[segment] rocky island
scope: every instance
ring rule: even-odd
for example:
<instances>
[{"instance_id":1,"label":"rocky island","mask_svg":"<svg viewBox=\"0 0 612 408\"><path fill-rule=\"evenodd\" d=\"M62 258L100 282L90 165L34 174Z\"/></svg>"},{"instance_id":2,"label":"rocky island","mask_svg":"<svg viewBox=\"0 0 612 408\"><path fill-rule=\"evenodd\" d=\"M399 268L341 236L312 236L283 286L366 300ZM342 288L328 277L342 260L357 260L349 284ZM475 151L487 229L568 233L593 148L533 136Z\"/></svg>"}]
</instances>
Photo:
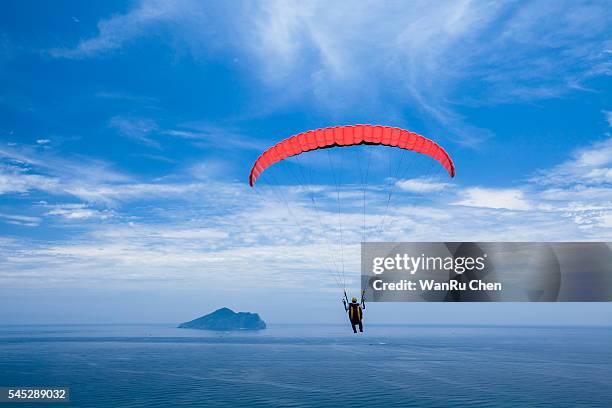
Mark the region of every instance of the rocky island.
<instances>
[{"instance_id":1,"label":"rocky island","mask_svg":"<svg viewBox=\"0 0 612 408\"><path fill-rule=\"evenodd\" d=\"M257 313L241 312L237 313L228 308L224 307L202 317L180 324L177 328L186 328L206 330L226 331L237 330L259 330L267 328L265 322L261 319Z\"/></svg>"}]
</instances>

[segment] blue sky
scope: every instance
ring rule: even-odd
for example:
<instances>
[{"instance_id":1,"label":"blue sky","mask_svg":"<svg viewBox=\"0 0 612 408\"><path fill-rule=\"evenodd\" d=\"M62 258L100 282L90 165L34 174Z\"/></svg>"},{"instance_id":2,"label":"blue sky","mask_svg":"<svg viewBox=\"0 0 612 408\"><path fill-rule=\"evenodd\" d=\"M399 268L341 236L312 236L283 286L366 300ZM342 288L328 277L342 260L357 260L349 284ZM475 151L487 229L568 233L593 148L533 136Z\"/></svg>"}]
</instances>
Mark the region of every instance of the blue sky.
<instances>
[{"instance_id":1,"label":"blue sky","mask_svg":"<svg viewBox=\"0 0 612 408\"><path fill-rule=\"evenodd\" d=\"M282 225L282 204L262 201L246 184L251 164L268 145L299 131L340 124L371 123L400 126L428 136L443 145L455 160L458 175L454 180L422 179L417 173L391 182L405 195L390 215L395 240L612 240L612 83L612 18L608 2L397 2L348 4L319 2L198 2L194 1L74 2L17 2L3 3L0 26L0 322L177 321L222 305L261 311L273 321L290 321L292 306L310 303L314 314L305 321L340 321L343 316L329 317L337 299L330 276L311 260L321 251L322 240L306 239L291 225ZM609 305L494 305L489 313L470 322L566 322L609 323ZM390 317L396 310L419 310L408 321L448 322L453 307L480 312L476 305L376 305L379 321L404 322ZM308 207L299 204L300 192L287 186L286 194L303 217L313 216ZM416 184L436 197L417 203L409 201ZM346 255L356 271L355 246L348 246ZM321 195L331 192L323 177L316 182ZM517 317L501 321L501 313ZM380 216L380 208L367 215Z\"/></svg>"}]
</instances>

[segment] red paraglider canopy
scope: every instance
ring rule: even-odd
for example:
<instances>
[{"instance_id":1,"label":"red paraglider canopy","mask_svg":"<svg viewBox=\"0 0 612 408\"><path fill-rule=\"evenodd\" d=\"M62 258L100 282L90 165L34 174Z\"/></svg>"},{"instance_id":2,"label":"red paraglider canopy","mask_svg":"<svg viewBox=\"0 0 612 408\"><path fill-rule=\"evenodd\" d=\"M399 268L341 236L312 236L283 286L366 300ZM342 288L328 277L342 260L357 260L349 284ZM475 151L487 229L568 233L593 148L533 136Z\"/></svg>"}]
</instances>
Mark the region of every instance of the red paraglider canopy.
<instances>
[{"instance_id":1,"label":"red paraglider canopy","mask_svg":"<svg viewBox=\"0 0 612 408\"><path fill-rule=\"evenodd\" d=\"M446 170L451 177L455 177L455 168L452 160L443 148L433 141L415 133L396 127L373 125L351 125L325 128L303 132L290 137L276 144L261 154L255 162L249 176L249 185L253 186L258 177L271 165L288 157L312 150L340 146L348 146L364 144L381 145L396 147L424 154L438 161Z\"/></svg>"}]
</instances>

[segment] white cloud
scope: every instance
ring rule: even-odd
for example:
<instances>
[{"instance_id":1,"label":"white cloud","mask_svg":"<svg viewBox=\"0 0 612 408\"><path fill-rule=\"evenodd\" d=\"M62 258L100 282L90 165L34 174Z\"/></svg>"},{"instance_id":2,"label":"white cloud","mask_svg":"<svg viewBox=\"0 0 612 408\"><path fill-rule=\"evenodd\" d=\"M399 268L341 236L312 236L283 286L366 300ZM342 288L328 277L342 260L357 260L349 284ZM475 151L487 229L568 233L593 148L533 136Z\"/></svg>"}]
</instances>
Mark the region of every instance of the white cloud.
<instances>
[{"instance_id":1,"label":"white cloud","mask_svg":"<svg viewBox=\"0 0 612 408\"><path fill-rule=\"evenodd\" d=\"M36 142L37 144L42 145L48 144L52 141L49 139L37 139Z\"/></svg>"},{"instance_id":2,"label":"white cloud","mask_svg":"<svg viewBox=\"0 0 612 408\"><path fill-rule=\"evenodd\" d=\"M612 212L609 212L602 215L599 220L600 222L600 226L605 228L609 228L612 229Z\"/></svg>"},{"instance_id":3,"label":"white cloud","mask_svg":"<svg viewBox=\"0 0 612 408\"><path fill-rule=\"evenodd\" d=\"M0 195L16 193L21 194L28 194L34 191L41 191L53 195L60 196L71 195L70 189L86 188L82 186L98 185L100 181L111 182L123 181L127 179L111 170L104 164L98 161L86 160L73 161L49 155L36 154L28 149L8 148L0 149Z\"/></svg>"},{"instance_id":4,"label":"white cloud","mask_svg":"<svg viewBox=\"0 0 612 408\"><path fill-rule=\"evenodd\" d=\"M227 127L222 127L201 123L189 123L174 129L170 129L160 132L165 135L177 138L189 140L196 146L209 149L221 150L228 149L240 149L262 151L267 145L258 137L250 136L242 134L238 130Z\"/></svg>"},{"instance_id":5,"label":"white cloud","mask_svg":"<svg viewBox=\"0 0 612 408\"><path fill-rule=\"evenodd\" d=\"M453 204L463 206L487 208L514 210L528 210L532 208L531 204L527 200L522 190L518 189L503 189L493 188L471 187L460 192L461 199Z\"/></svg>"},{"instance_id":6,"label":"white cloud","mask_svg":"<svg viewBox=\"0 0 612 408\"><path fill-rule=\"evenodd\" d=\"M423 178L413 178L415 179L399 180L396 182L396 186L402 190L417 193L424 193L439 192L451 186L452 184L435 181L431 179Z\"/></svg>"},{"instance_id":7,"label":"white cloud","mask_svg":"<svg viewBox=\"0 0 612 408\"><path fill-rule=\"evenodd\" d=\"M41 220L39 217L22 215L14 214L8 214L0 213L0 219L7 223L24 226L31 227L36 227L40 224Z\"/></svg>"},{"instance_id":8,"label":"white cloud","mask_svg":"<svg viewBox=\"0 0 612 408\"><path fill-rule=\"evenodd\" d=\"M71 158L67 158L50 151L40 151L40 149L33 149L28 146L21 146L14 143L3 146L0 145L0 159L4 164L0 169L4 173L12 172L26 174L30 173L33 168L40 174L62 180L71 179L76 179L88 182L97 182L101 181L110 182L124 182L129 180L129 176L114 170L108 162L87 157L82 157L76 156Z\"/></svg>"},{"instance_id":9,"label":"white cloud","mask_svg":"<svg viewBox=\"0 0 612 408\"><path fill-rule=\"evenodd\" d=\"M118 15L102 20L98 24L98 35L92 38L81 41L75 48L56 48L50 51L51 56L66 58L84 58L106 53L121 48L123 44L140 36L149 29L153 28L156 24L172 19L186 2L168 2L155 0L139 2L138 6L133 9L125 15Z\"/></svg>"},{"instance_id":10,"label":"white cloud","mask_svg":"<svg viewBox=\"0 0 612 408\"><path fill-rule=\"evenodd\" d=\"M48 206L51 208L44 214L47 215L60 217L69 220L83 220L95 218L98 219L106 219L113 216L112 212L108 210L97 210L92 208L88 208L85 204L59 204Z\"/></svg>"},{"instance_id":11,"label":"white cloud","mask_svg":"<svg viewBox=\"0 0 612 408\"><path fill-rule=\"evenodd\" d=\"M612 189L608 183L553 184L550 179L525 181L520 188L499 188L458 185L441 189L443 183L425 178L399 181L410 191L415 191L415 183L431 190L425 199L416 199L410 194L396 194L387 212L384 188L369 188L365 221L359 184L347 184L342 195L342 225L339 224L335 186L317 185L311 189L319 204L314 207L308 190L293 185L276 187L276 195L266 190L254 190L239 182L194 178L192 173L170 175L156 180L145 180L113 171L107 164L89 160L58 159L48 152L36 152L15 148L2 156L13 164L8 167L17 177L33 175L34 171L52 173L54 182L49 188L32 183L19 187L23 192L40 188L57 195L68 194L82 201L68 204L48 204L59 197L51 197L33 207L47 217L55 217L48 225L71 232L66 237L41 241L15 239L0 249L0 279L4 282L35 285L64 283L85 284L120 281L124 284L147 282L162 287L166 283L193 285L195 281L212 287L216 285L317 288L329 288L335 286L333 270L341 267L343 253L346 273L352 283L358 283L359 243L365 235L366 240L437 240L462 241L511 239L520 240L611 240ZM607 161L594 153L604 151L607 141L578 150L571 160L542 173L572 172L578 180L591 180L585 175L607 168ZM42 222L40 217L5 215L3 221L34 227ZM206 174L207 168L197 167L193 172ZM340 246L341 233L345 244Z\"/></svg>"},{"instance_id":12,"label":"white cloud","mask_svg":"<svg viewBox=\"0 0 612 408\"><path fill-rule=\"evenodd\" d=\"M393 85L396 92L404 89L404 100L420 108L452 132L455 140L471 145L487 135L486 131L469 126L454 109L455 104L485 103L489 101L550 98L577 88L582 80L596 74L603 75L610 71L604 51L609 48L606 24L609 11L603 6L537 2L517 6L511 3L445 2L380 3L344 4L324 2L290 3L278 1L266 6L258 18L255 38L264 39L257 49L263 70L271 81L285 83L304 83L298 78L312 78L313 93L325 104L328 100L353 110L366 99L377 102L377 87ZM481 86L470 87L472 100L464 100L465 92L457 92L460 86L473 83L475 77ZM351 90L361 95L351 103ZM371 21L384 21L385 24L372 26ZM351 85L356 82L361 83L357 91ZM303 64L303 58L308 58L309 64ZM572 13L566 13L568 7L572 7Z\"/></svg>"},{"instance_id":13,"label":"white cloud","mask_svg":"<svg viewBox=\"0 0 612 408\"><path fill-rule=\"evenodd\" d=\"M161 145L157 141L152 138L159 130L157 123L154 120L146 118L129 118L116 116L111 118L109 122L110 126L118 130L121 135L135 140L146 145L160 149Z\"/></svg>"},{"instance_id":14,"label":"white cloud","mask_svg":"<svg viewBox=\"0 0 612 408\"><path fill-rule=\"evenodd\" d=\"M33 174L27 174L17 171L12 171L6 168L0 168L0 195L11 193L25 193L31 190L51 191L55 191L58 189L59 183L56 178Z\"/></svg>"},{"instance_id":15,"label":"white cloud","mask_svg":"<svg viewBox=\"0 0 612 408\"><path fill-rule=\"evenodd\" d=\"M532 181L539 184L558 186L569 186L582 184L594 186L612 183L612 138L608 138L583 148L574 153L571 158L563 163L552 168L540 172Z\"/></svg>"},{"instance_id":16,"label":"white cloud","mask_svg":"<svg viewBox=\"0 0 612 408\"><path fill-rule=\"evenodd\" d=\"M192 208L197 198L187 199L177 212L162 207L154 219L148 220L142 208L134 221L125 224L120 218L109 218L68 239L35 245L29 242L14 245L0 256L0 274L5 281L20 280L20 285L36 276L34 284L51 280L58 282L134 282L139 285L144 281L163 286L168 280L177 285L193 285L196 281L214 288L229 284L235 287L299 287L318 288L335 286L333 269L340 266L340 247L337 212L318 209L318 214L298 197L300 193L288 190L282 193L290 202L290 213L282 202L268 201L246 189L221 184L210 186L210 190L230 189L232 194L222 194L227 202L222 204L215 200L215 206L225 208L219 215ZM425 204L411 200L397 202L389 213L384 231L380 234L381 210L368 207L366 230L368 240L498 240L502 237L518 240L612 239L609 215L604 208L590 223L579 217L586 213L584 208L574 207L572 212L561 209L542 210L533 206L528 208L524 198L513 190L480 189L480 193L472 196L479 206L444 205L448 197L441 196L439 201ZM362 230L362 214L343 211L344 258L346 273L350 282L356 283L358 279L358 253ZM500 204L491 197L507 197Z\"/></svg>"},{"instance_id":17,"label":"white cloud","mask_svg":"<svg viewBox=\"0 0 612 408\"><path fill-rule=\"evenodd\" d=\"M594 146L579 152L576 156L577 161L576 165L586 167L593 167L605 165L612 163L612 139L609 139L604 142L598 143Z\"/></svg>"},{"instance_id":18,"label":"white cloud","mask_svg":"<svg viewBox=\"0 0 612 408\"><path fill-rule=\"evenodd\" d=\"M143 183L131 176L114 170L111 165L103 161L82 157L71 158L59 157L53 153L32 151L24 147L0 148L0 159L4 160L5 164L0 163L0 194L19 193L28 193L32 191L42 191L57 197L72 196L87 202L109 206L116 206L120 203L140 199L147 197L172 198L178 195L196 193L202 189L204 183L198 182L170 182L159 180L157 182Z\"/></svg>"},{"instance_id":19,"label":"white cloud","mask_svg":"<svg viewBox=\"0 0 612 408\"><path fill-rule=\"evenodd\" d=\"M121 135L135 140L143 144L160 149L162 145L157 137L168 136L172 138L186 140L193 146L208 149L222 150L239 149L261 151L267 146L260 138L242 134L236 129L195 122L183 124L174 128L162 129L155 120L150 118L141 118L115 116L109 120L109 125L118 131Z\"/></svg>"},{"instance_id":20,"label":"white cloud","mask_svg":"<svg viewBox=\"0 0 612 408\"><path fill-rule=\"evenodd\" d=\"M97 56L120 49L140 37L159 36L181 52L184 47L195 56L227 53L247 60L250 71L260 76L274 94L263 99L274 104L310 100L332 112L371 112L377 109L395 121L407 103L425 114L453 140L461 144L474 145L491 135L487 130L474 127L458 112L457 106L549 98L585 88L584 83L588 78L610 74L609 8L604 5L569 2L487 3L470 1L351 3L272 1L249 6L241 4L215 5L188 0L172 2L145 0L138 3L126 13L99 21L97 35L83 40L73 49L54 49L51 54L57 57L77 58ZM266 110L266 102L254 108ZM375 20L385 24L371 24Z\"/></svg>"}]
</instances>

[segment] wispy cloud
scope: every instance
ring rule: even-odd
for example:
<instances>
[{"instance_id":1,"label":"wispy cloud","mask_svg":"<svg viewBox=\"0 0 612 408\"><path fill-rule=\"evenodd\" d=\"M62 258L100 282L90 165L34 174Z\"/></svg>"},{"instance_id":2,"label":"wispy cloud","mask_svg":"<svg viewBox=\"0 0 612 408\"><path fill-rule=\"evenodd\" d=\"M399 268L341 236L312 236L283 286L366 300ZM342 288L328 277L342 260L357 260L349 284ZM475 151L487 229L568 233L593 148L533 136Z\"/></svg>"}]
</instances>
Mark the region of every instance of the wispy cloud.
<instances>
[{"instance_id":1,"label":"wispy cloud","mask_svg":"<svg viewBox=\"0 0 612 408\"><path fill-rule=\"evenodd\" d=\"M568 160L552 168L539 171L536 176L524 182L520 188L497 188L467 187L458 192L459 199L453 204L466 206L549 213L571 220L577 225L587 228L607 228L609 217L612 212L612 138L608 138L577 150Z\"/></svg>"},{"instance_id":2,"label":"wispy cloud","mask_svg":"<svg viewBox=\"0 0 612 408\"><path fill-rule=\"evenodd\" d=\"M169 199L190 195L194 195L202 192L205 185L202 183L181 182L170 183L166 182L148 183L130 182L132 183L98 184L79 184L69 185L65 187L65 191L89 203L102 204L111 207L115 207L123 203L129 202L146 198Z\"/></svg>"},{"instance_id":3,"label":"wispy cloud","mask_svg":"<svg viewBox=\"0 0 612 408\"><path fill-rule=\"evenodd\" d=\"M137 38L153 28L161 22L168 21L177 16L177 12L185 2L166 2L154 0L155 1L140 1L134 9L124 15L117 15L110 18L101 20L98 24L98 36L80 41L75 48L55 48L49 51L53 57L71 58L79 58L90 57L110 52L121 48L125 43Z\"/></svg>"},{"instance_id":4,"label":"wispy cloud","mask_svg":"<svg viewBox=\"0 0 612 408\"><path fill-rule=\"evenodd\" d=\"M41 191L56 197L74 196L86 201L90 197L104 197L99 190L106 186L120 185L131 181L132 177L116 170L108 163L101 160L77 156L69 158L60 156L51 151L33 149L27 146L17 145L0 146L0 194L25 193ZM104 201L108 204L112 203L112 199L108 198Z\"/></svg>"},{"instance_id":5,"label":"wispy cloud","mask_svg":"<svg viewBox=\"0 0 612 408\"><path fill-rule=\"evenodd\" d=\"M294 81L298 77L311 77L313 93L322 99L340 103L351 109L355 107L345 85L360 82L358 104L364 104L363 94L369 92L367 100L375 100L375 87L392 87L407 91L399 97L428 114L452 132L457 142L473 144L487 136L488 131L468 125L456 110L457 104L477 104L523 99L530 100L553 97L579 87L584 79L610 72L609 59L605 51L609 49L609 10L602 5L571 3L572 12L567 14L569 4L538 2L520 5L512 3L485 3L462 1L450 2L395 4L330 5L324 2L295 3L277 2L268 5L263 9L257 25L257 38L265 39L256 50L271 81ZM470 100L462 99L466 88L470 89ZM310 64L302 64L302 56L308 56ZM372 25L371 21L385 21L382 25ZM279 60L283 75L278 75Z\"/></svg>"},{"instance_id":6,"label":"wispy cloud","mask_svg":"<svg viewBox=\"0 0 612 408\"><path fill-rule=\"evenodd\" d=\"M118 131L120 135L134 140L142 144L161 150L165 142L174 139L183 140L195 147L211 150L221 150L234 149L262 151L266 146L265 142L260 138L256 138L244 134L234 127L213 125L205 123L185 123L173 127L163 128L154 118L115 116L109 120L109 125Z\"/></svg>"},{"instance_id":7,"label":"wispy cloud","mask_svg":"<svg viewBox=\"0 0 612 408\"><path fill-rule=\"evenodd\" d=\"M188 123L172 129L163 130L162 134L172 137L187 140L196 146L204 148L216 150L235 149L240 149L262 151L266 146L265 142L260 138L244 135L237 129L230 127L215 126L203 123Z\"/></svg>"},{"instance_id":8,"label":"wispy cloud","mask_svg":"<svg viewBox=\"0 0 612 408\"><path fill-rule=\"evenodd\" d=\"M462 198L454 203L456 205L486 208L514 210L528 210L533 207L527 200L523 191L519 189L507 189L491 188L474 187L463 190L461 193Z\"/></svg>"},{"instance_id":9,"label":"wispy cloud","mask_svg":"<svg viewBox=\"0 0 612 408\"><path fill-rule=\"evenodd\" d=\"M57 178L34 174L28 174L18 167L5 165L0 167L0 194L17 193L25 193L31 190L52 191L56 191L60 184Z\"/></svg>"},{"instance_id":10,"label":"wispy cloud","mask_svg":"<svg viewBox=\"0 0 612 408\"><path fill-rule=\"evenodd\" d=\"M429 178L413 178L415 179L399 180L396 182L396 186L402 190L417 193L439 192L451 186L451 184L437 181Z\"/></svg>"},{"instance_id":11,"label":"wispy cloud","mask_svg":"<svg viewBox=\"0 0 612 408\"><path fill-rule=\"evenodd\" d=\"M87 206L86 204L80 203L76 204L57 204L48 206L49 209L45 212L45 215L60 217L69 220L108 219L113 216L113 212L107 209L103 210L98 210Z\"/></svg>"},{"instance_id":12,"label":"wispy cloud","mask_svg":"<svg viewBox=\"0 0 612 408\"><path fill-rule=\"evenodd\" d=\"M162 36L176 47L185 47L196 56L221 48L236 50L249 61L249 70L262 78L275 97L266 99L280 102L311 101L331 112L384 112L385 117L397 120L407 105L418 111L458 143L472 146L491 136L491 132L470 124L460 106L545 99L588 88L585 81L593 77L611 74L610 10L603 3L575 2L485 3L466 0L442 2L332 4L323 1L305 2L271 1L248 7L237 6L225 7L190 1L168 2L145 0L126 13L99 21L97 35L81 41L76 47L52 50L52 56L68 58L93 57L120 49L139 37ZM216 32L227 33L221 38Z\"/></svg>"},{"instance_id":13,"label":"wispy cloud","mask_svg":"<svg viewBox=\"0 0 612 408\"><path fill-rule=\"evenodd\" d=\"M31 284L113 282L159 285L172 281L176 285L204 282L211 287L222 286L231 282L233 286L277 288L282 287L331 288L335 286L334 269L340 267L342 251L349 284L357 284L359 243L365 233L369 240L499 240L501 236L518 240L612 240L612 190L608 182L582 188L550 185L549 181L531 180L516 188L500 187L458 186L442 188L443 183L427 179L398 181L412 194L417 182L424 199L414 199L413 194L397 197L388 211L375 203L379 198L386 199L382 190L368 190L368 200L373 199L364 220L360 197L351 196L352 188L360 194L360 185L348 186L340 228L333 186L317 185L313 194L320 200L327 198L335 205L313 205L310 192L294 186L265 187L257 192L242 183L210 180L192 183L169 179L162 183L127 180L111 185L91 185L86 193L73 195L87 202L66 204L42 204L45 216L71 224L78 222L79 230L67 238L37 243L15 240L0 250L0 278L7 283ZM573 159L588 167L588 171L606 166L608 162L594 153L601 152L604 141L574 152ZM42 218L29 215L2 214L5 222L20 223L25 226L37 226ZM89 203L114 203L113 211L105 210ZM566 170L567 164L563 163L547 171ZM344 244L341 249L339 237L342 232ZM355 200L359 203L353 207L347 204ZM425 184L430 192L422 191ZM386 219L382 229L383 213Z\"/></svg>"},{"instance_id":14,"label":"wispy cloud","mask_svg":"<svg viewBox=\"0 0 612 408\"><path fill-rule=\"evenodd\" d=\"M33 216L20 215L16 214L10 214L0 213L0 219L7 223L12 224L29 227L36 227L41 223L41 218Z\"/></svg>"},{"instance_id":15,"label":"wispy cloud","mask_svg":"<svg viewBox=\"0 0 612 408\"><path fill-rule=\"evenodd\" d=\"M159 131L157 123L153 120L148 118L131 118L116 116L110 119L109 124L111 127L116 129L121 135L135 140L141 143L158 149L161 148L161 144L152 137Z\"/></svg>"},{"instance_id":16,"label":"wispy cloud","mask_svg":"<svg viewBox=\"0 0 612 408\"><path fill-rule=\"evenodd\" d=\"M121 100L136 102L157 102L159 99L152 97L148 96L136 95L129 93L117 91L99 91L94 94L94 97L102 99Z\"/></svg>"},{"instance_id":17,"label":"wispy cloud","mask_svg":"<svg viewBox=\"0 0 612 408\"><path fill-rule=\"evenodd\" d=\"M0 195L17 194L27 194L37 192L43 192L53 199L64 201L68 198L76 198L82 202L68 205L61 203L47 211L47 215L56 215L67 219L86 218L106 218L110 213L97 211L91 206L97 206L104 210L119 207L126 203L148 200L167 201L197 199L202 196L215 197L222 201L221 197L223 193L231 194L232 185L220 186L211 190L211 178L223 173L222 161L200 160L197 166L180 167L176 174L156 179L145 179L116 170L109 162L80 156L67 157L51 151L33 149L25 145L0 146Z\"/></svg>"},{"instance_id":18,"label":"wispy cloud","mask_svg":"<svg viewBox=\"0 0 612 408\"><path fill-rule=\"evenodd\" d=\"M532 180L538 183L545 185L556 186L572 186L583 185L587 186L608 184L612 183L612 138L607 138L575 152L570 159L559 165L547 170L541 172Z\"/></svg>"},{"instance_id":19,"label":"wispy cloud","mask_svg":"<svg viewBox=\"0 0 612 408\"><path fill-rule=\"evenodd\" d=\"M152 220L145 219L141 209L139 219L129 223L111 217L69 239L32 246L31 242L11 246L10 253L2 253L2 279L7 282L19 279L20 284L37 284L46 280L77 283L104 281L108 284L119 280L123 284L148 282L154 285L172 281L177 285L192 285L196 282L206 282L209 287L220 287L231 282L233 287L259 287L280 288L293 286L315 288L334 287L334 263L340 263L337 213L319 209L317 213L291 192L283 192L289 201L290 213L283 203L272 198L268 201L246 189L224 185L213 185L210 191L222 188L231 189L232 194L225 194L224 211L219 216L208 210L198 215L198 210L192 208L196 198L184 198L183 210L175 212L166 207ZM368 207L367 222L368 236L373 239L416 240L496 240L509 234L516 240L559 240L609 238L611 234L602 229L609 225L609 215L599 214L599 224L588 227L561 209L518 208L505 202L494 207L490 199L488 209L479 202L477 206L445 205L446 196L442 195L439 202L421 204L421 200L399 203L389 214L384 233L376 235L381 213ZM350 282L355 283L358 276L358 243L361 238L362 213L343 213L344 261Z\"/></svg>"}]
</instances>

